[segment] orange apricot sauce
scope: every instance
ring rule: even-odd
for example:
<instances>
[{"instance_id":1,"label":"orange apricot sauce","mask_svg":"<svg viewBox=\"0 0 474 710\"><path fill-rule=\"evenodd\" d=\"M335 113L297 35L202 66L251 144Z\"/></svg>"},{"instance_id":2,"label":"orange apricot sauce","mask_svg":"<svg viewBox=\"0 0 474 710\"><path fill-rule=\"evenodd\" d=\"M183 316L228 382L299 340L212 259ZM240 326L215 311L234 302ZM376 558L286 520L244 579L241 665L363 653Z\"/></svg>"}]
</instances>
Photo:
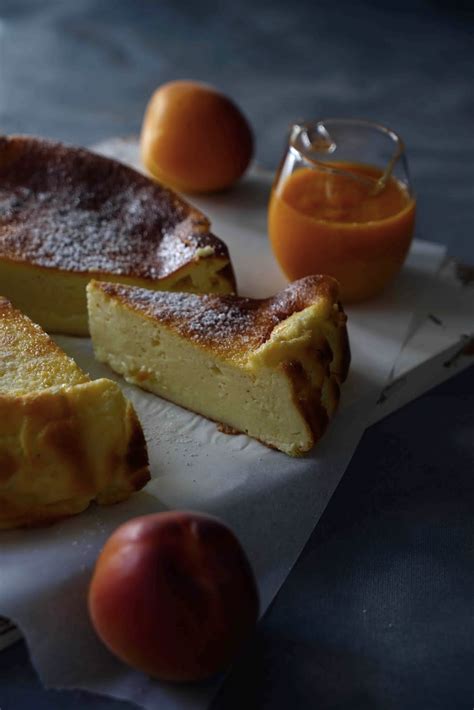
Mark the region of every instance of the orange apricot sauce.
<instances>
[{"instance_id":1,"label":"orange apricot sauce","mask_svg":"<svg viewBox=\"0 0 474 710\"><path fill-rule=\"evenodd\" d=\"M300 168L273 190L269 207L269 235L273 251L285 275L292 280L311 274L323 273L334 276L340 283L342 300L346 302L359 301L376 295L393 279L402 266L413 236L415 212L415 201L403 183L390 176L382 190L376 191L376 181L383 176L383 171L373 166L355 163L330 163L333 168L343 170L344 174L309 168ZM350 177L347 173L367 179L366 183Z\"/></svg>"}]
</instances>

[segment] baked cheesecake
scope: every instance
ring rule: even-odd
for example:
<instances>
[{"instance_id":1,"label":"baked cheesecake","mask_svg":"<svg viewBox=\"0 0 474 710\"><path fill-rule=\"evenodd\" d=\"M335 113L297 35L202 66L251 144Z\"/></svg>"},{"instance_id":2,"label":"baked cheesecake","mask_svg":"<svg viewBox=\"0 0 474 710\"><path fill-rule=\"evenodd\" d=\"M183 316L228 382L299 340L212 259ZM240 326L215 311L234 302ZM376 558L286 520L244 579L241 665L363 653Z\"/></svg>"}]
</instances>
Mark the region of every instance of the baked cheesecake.
<instances>
[{"instance_id":1,"label":"baked cheesecake","mask_svg":"<svg viewBox=\"0 0 474 710\"><path fill-rule=\"evenodd\" d=\"M104 504L114 503L127 498L149 480L146 446L142 430L132 405L123 395L119 386L108 379L91 380L49 337L41 328L12 306L8 300L0 297L0 528L40 525L81 512L94 500Z\"/></svg>"},{"instance_id":2,"label":"baked cheesecake","mask_svg":"<svg viewBox=\"0 0 474 710\"><path fill-rule=\"evenodd\" d=\"M338 405L341 383L346 378L350 358L345 315L339 301L338 283L330 277L310 276L293 283L273 298L258 300L228 295L203 295L158 292L111 283L92 281L87 288L90 330L97 360L108 364L128 381L220 423L226 431L242 432L290 455L299 456L311 449L323 434Z\"/></svg>"},{"instance_id":3,"label":"baked cheesecake","mask_svg":"<svg viewBox=\"0 0 474 710\"><path fill-rule=\"evenodd\" d=\"M208 219L173 192L126 166L88 151L45 140L19 136L0 138L0 289L14 304L49 332L84 335L88 332L85 288L91 278L118 281L147 288L196 292L227 293L235 291L235 282L226 245L211 233Z\"/></svg>"}]
</instances>

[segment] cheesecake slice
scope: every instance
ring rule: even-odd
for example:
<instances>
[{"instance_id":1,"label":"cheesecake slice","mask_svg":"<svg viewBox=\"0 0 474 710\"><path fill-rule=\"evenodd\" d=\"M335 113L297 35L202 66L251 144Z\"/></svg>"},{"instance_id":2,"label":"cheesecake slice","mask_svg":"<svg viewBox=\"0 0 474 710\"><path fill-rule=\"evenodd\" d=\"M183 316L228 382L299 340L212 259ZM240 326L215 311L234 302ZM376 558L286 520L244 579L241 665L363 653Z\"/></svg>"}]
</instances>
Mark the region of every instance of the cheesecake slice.
<instances>
[{"instance_id":1,"label":"cheesecake slice","mask_svg":"<svg viewBox=\"0 0 474 710\"><path fill-rule=\"evenodd\" d=\"M41 139L19 137L0 137L0 290L19 308L48 331L79 335L88 334L85 287L91 278L115 281L155 289L217 293L235 292L235 282L226 245L211 233L208 219L173 192L120 163L84 150Z\"/></svg>"},{"instance_id":2,"label":"cheesecake slice","mask_svg":"<svg viewBox=\"0 0 474 710\"><path fill-rule=\"evenodd\" d=\"M229 296L162 293L117 284L94 281L88 285L88 302L90 330L97 359L108 364L128 381L220 423L226 431L242 432L290 455L299 456L311 449L323 434L338 405L341 382L346 378L350 359L345 315L338 301L338 283L330 277L310 276L293 283L273 298L259 300Z\"/></svg>"},{"instance_id":3,"label":"cheesecake slice","mask_svg":"<svg viewBox=\"0 0 474 710\"><path fill-rule=\"evenodd\" d=\"M0 297L0 528L41 525L81 512L94 500L105 505L123 500L145 485L149 478L146 445L141 427L131 403L124 397L119 386L108 379L91 380L37 325L11 305L9 301Z\"/></svg>"}]
</instances>

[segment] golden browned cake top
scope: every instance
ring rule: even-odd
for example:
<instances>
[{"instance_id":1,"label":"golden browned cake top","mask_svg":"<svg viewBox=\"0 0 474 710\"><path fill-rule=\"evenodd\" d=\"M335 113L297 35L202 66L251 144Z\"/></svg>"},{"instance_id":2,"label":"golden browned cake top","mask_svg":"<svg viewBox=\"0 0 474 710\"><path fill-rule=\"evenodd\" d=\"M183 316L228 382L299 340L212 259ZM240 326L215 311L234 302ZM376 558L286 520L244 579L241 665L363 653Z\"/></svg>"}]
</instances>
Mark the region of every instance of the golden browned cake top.
<instances>
[{"instance_id":1,"label":"golden browned cake top","mask_svg":"<svg viewBox=\"0 0 474 710\"><path fill-rule=\"evenodd\" d=\"M86 150L32 137L0 137L0 258L29 262L39 266L77 272L108 273L151 279L164 278L198 257L200 248L219 257L228 258L227 247L209 232L209 223L206 217L174 193L124 165Z\"/></svg>"},{"instance_id":2,"label":"golden browned cake top","mask_svg":"<svg viewBox=\"0 0 474 710\"><path fill-rule=\"evenodd\" d=\"M292 283L277 295L266 299L256 299L240 297L233 295L209 295L168 292L155 292L145 289L104 282L94 282L93 286L109 296L117 299L125 305L165 324L189 339L230 357L255 349L267 341L275 327L295 313L315 304L324 305L325 318L341 331L341 349L346 349L348 353L342 353L343 369L341 376L343 380L347 373L349 355L345 325L346 317L338 301L339 289L338 282L328 276L309 276Z\"/></svg>"},{"instance_id":3,"label":"golden browned cake top","mask_svg":"<svg viewBox=\"0 0 474 710\"><path fill-rule=\"evenodd\" d=\"M32 322L29 318L13 307L7 299L0 297L0 394L25 394L59 385L73 385L87 382L89 379L76 364L73 359L68 357L40 327Z\"/></svg>"}]
</instances>

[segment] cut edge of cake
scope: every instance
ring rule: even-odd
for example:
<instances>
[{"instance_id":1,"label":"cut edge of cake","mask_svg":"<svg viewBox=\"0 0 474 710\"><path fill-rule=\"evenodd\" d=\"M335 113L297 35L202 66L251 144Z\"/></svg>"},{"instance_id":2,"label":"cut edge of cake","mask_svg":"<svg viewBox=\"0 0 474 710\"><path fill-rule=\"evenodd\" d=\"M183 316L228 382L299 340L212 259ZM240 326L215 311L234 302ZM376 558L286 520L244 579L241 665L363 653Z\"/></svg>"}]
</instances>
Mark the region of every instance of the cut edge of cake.
<instances>
[{"instance_id":1,"label":"cut edge of cake","mask_svg":"<svg viewBox=\"0 0 474 710\"><path fill-rule=\"evenodd\" d=\"M92 381L36 324L12 306L8 299L0 298L0 362L3 366L0 375L0 529L44 525L81 512L93 501L103 504L119 503L144 486L150 478L145 438L135 410L117 383L105 378ZM16 362L20 382L15 386L14 371ZM32 375L35 368L40 372L37 376ZM28 391L29 377L33 390Z\"/></svg>"},{"instance_id":2,"label":"cut edge of cake","mask_svg":"<svg viewBox=\"0 0 474 710\"><path fill-rule=\"evenodd\" d=\"M338 406L341 384L347 376L350 357L345 315L338 299L338 283L329 277L315 276L295 282L273 298L258 300L234 296L196 295L152 292L121 285L93 281L88 286L88 303L91 335L97 359L108 364L128 381L221 424L224 430L242 432L290 455L299 456L310 450L321 437Z\"/></svg>"}]
</instances>

